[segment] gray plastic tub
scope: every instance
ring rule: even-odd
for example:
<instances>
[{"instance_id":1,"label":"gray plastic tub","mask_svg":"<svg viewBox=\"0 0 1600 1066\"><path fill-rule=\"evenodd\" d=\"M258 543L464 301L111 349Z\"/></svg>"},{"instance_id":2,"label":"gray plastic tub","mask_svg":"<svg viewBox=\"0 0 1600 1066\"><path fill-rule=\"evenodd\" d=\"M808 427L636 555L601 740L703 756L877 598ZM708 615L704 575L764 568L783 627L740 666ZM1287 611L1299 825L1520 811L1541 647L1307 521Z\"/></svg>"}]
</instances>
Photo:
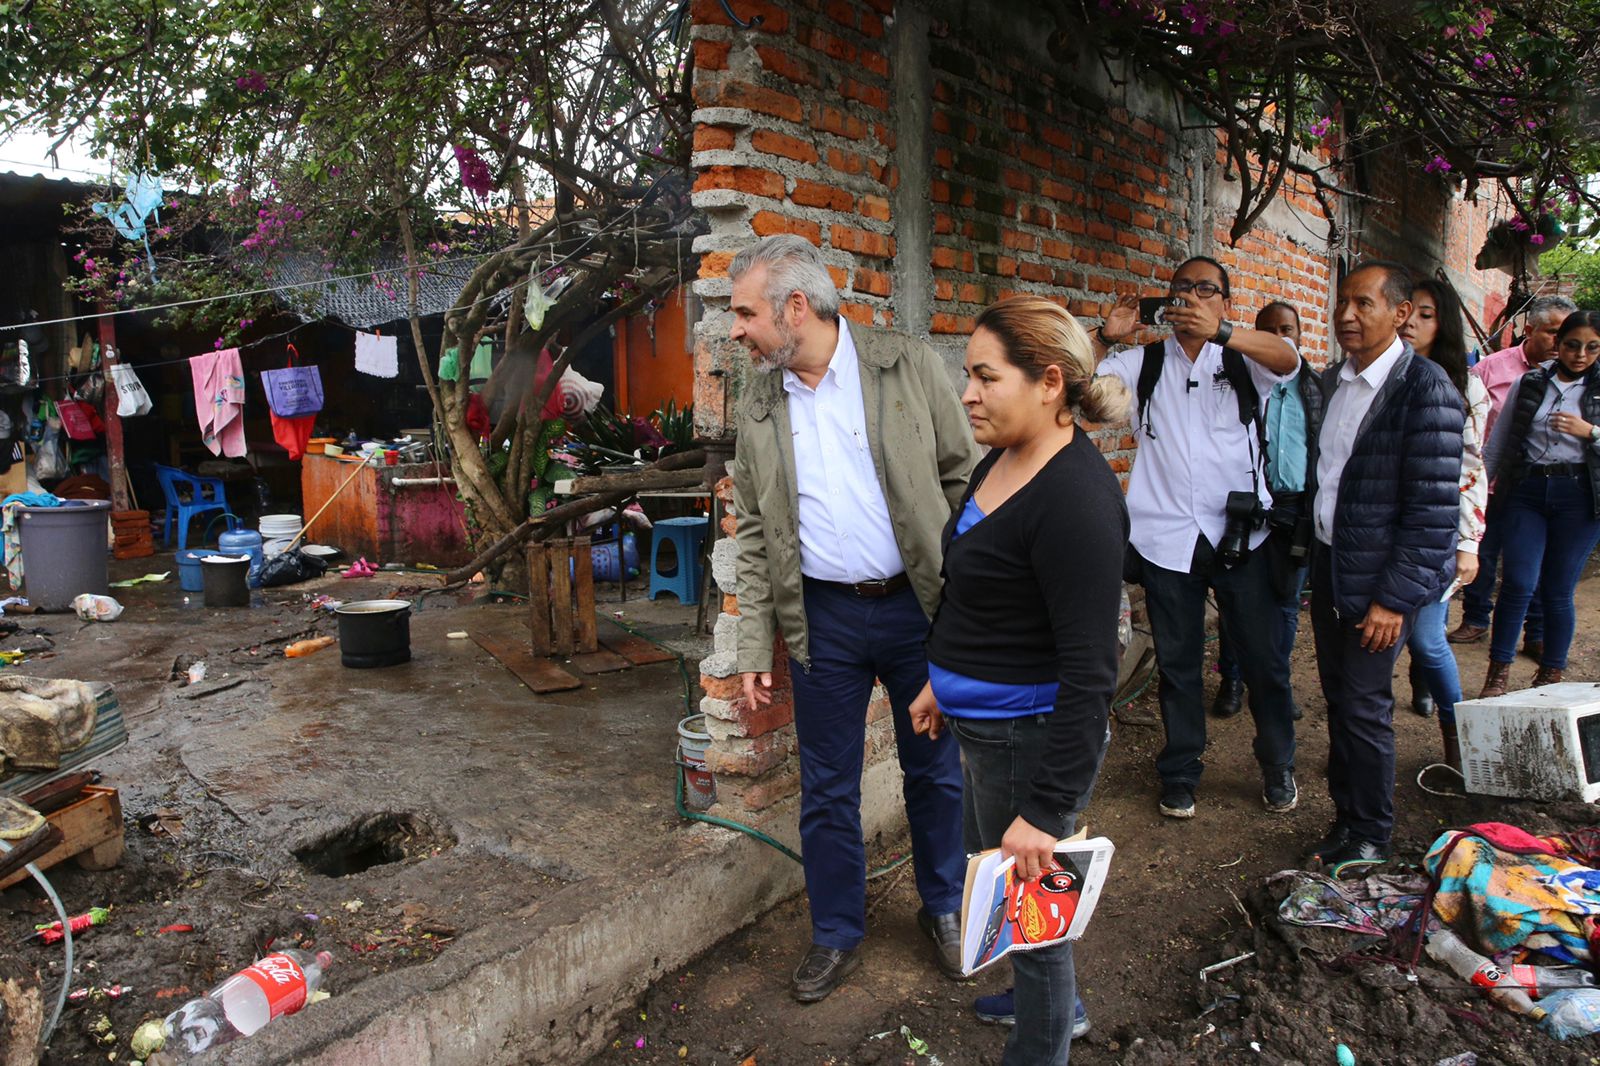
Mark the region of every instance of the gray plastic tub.
<instances>
[{"instance_id":1,"label":"gray plastic tub","mask_svg":"<svg viewBox=\"0 0 1600 1066\"><path fill-rule=\"evenodd\" d=\"M108 519L112 503L98 500L68 500L60 507L21 507L18 519L24 573L24 593L33 607L50 611L70 610L73 598L82 593L101 595L108 594Z\"/></svg>"}]
</instances>

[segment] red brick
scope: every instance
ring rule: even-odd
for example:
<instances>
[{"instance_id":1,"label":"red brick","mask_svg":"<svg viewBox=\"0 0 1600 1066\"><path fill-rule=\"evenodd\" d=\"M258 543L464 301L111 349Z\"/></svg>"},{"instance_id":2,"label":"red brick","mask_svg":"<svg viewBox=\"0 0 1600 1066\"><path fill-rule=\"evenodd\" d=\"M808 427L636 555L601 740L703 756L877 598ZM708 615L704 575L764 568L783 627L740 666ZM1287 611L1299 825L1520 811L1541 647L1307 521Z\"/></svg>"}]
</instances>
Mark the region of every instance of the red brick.
<instances>
[{"instance_id":1,"label":"red brick","mask_svg":"<svg viewBox=\"0 0 1600 1066\"><path fill-rule=\"evenodd\" d=\"M846 212L852 210L854 203L854 198L851 193L838 187L804 179L797 179L793 191L790 196L792 202L800 206L825 208L836 211Z\"/></svg>"},{"instance_id":2,"label":"red brick","mask_svg":"<svg viewBox=\"0 0 1600 1066\"><path fill-rule=\"evenodd\" d=\"M882 38L884 34L885 26L883 19L871 12L862 12L860 19L860 32L866 38L876 40ZM863 51L862 56L863 63L869 55L875 54L869 51Z\"/></svg>"},{"instance_id":3,"label":"red brick","mask_svg":"<svg viewBox=\"0 0 1600 1066\"><path fill-rule=\"evenodd\" d=\"M886 110L888 106L888 98L887 91L880 87L865 84L854 79L847 78L840 83L839 92L845 98L855 100L879 110Z\"/></svg>"},{"instance_id":4,"label":"red brick","mask_svg":"<svg viewBox=\"0 0 1600 1066\"><path fill-rule=\"evenodd\" d=\"M828 148L826 158L828 166L838 172L852 175L862 173L864 169L864 161L861 155L836 148Z\"/></svg>"},{"instance_id":5,"label":"red brick","mask_svg":"<svg viewBox=\"0 0 1600 1066\"><path fill-rule=\"evenodd\" d=\"M874 320L877 308L872 305L858 302L842 301L840 307L840 313L843 317L863 325L871 326L876 324Z\"/></svg>"},{"instance_id":6,"label":"red brick","mask_svg":"<svg viewBox=\"0 0 1600 1066\"><path fill-rule=\"evenodd\" d=\"M882 197L868 194L861 197L858 206L858 210L863 217L880 221L888 221L891 216L891 211L889 201Z\"/></svg>"},{"instance_id":7,"label":"red brick","mask_svg":"<svg viewBox=\"0 0 1600 1066\"><path fill-rule=\"evenodd\" d=\"M786 183L781 175L765 169L749 167L715 166L701 170L693 188L696 192L714 189L731 189L746 194L776 199L783 199Z\"/></svg>"},{"instance_id":8,"label":"red brick","mask_svg":"<svg viewBox=\"0 0 1600 1066\"><path fill-rule=\"evenodd\" d=\"M812 86L820 85L820 81L810 64L785 49L769 45L758 45L756 50L766 70L797 84Z\"/></svg>"},{"instance_id":9,"label":"red brick","mask_svg":"<svg viewBox=\"0 0 1600 1066\"><path fill-rule=\"evenodd\" d=\"M864 268L857 268L854 279L853 287L855 291L868 293L875 296L886 297L891 295L893 287L892 279L888 274Z\"/></svg>"},{"instance_id":10,"label":"red brick","mask_svg":"<svg viewBox=\"0 0 1600 1066\"><path fill-rule=\"evenodd\" d=\"M1087 232L1090 237L1097 240L1110 241L1115 238L1116 232L1110 224L1097 220L1090 220L1087 224Z\"/></svg>"},{"instance_id":11,"label":"red brick","mask_svg":"<svg viewBox=\"0 0 1600 1066\"><path fill-rule=\"evenodd\" d=\"M736 595L732 594L723 594L721 600L721 612L728 615L737 616L739 615L738 603Z\"/></svg>"},{"instance_id":12,"label":"red brick","mask_svg":"<svg viewBox=\"0 0 1600 1066\"><path fill-rule=\"evenodd\" d=\"M875 139L887 149L893 150L896 146L897 138L893 128L883 123L874 123L873 130Z\"/></svg>"},{"instance_id":13,"label":"red brick","mask_svg":"<svg viewBox=\"0 0 1600 1066\"><path fill-rule=\"evenodd\" d=\"M732 43L723 41L696 40L693 44L694 67L699 70L727 70L727 59Z\"/></svg>"},{"instance_id":14,"label":"red brick","mask_svg":"<svg viewBox=\"0 0 1600 1066\"><path fill-rule=\"evenodd\" d=\"M729 717L718 719L729 725L739 737L754 738L773 732L793 723L792 690L788 698L783 698L777 691L770 702L753 706L743 697L742 693L728 703Z\"/></svg>"},{"instance_id":15,"label":"red brick","mask_svg":"<svg viewBox=\"0 0 1600 1066\"><path fill-rule=\"evenodd\" d=\"M769 0L738 0L739 17L747 22L753 18L759 18L759 23L750 29L760 32L778 34L786 32L789 26L789 15L787 9ZM706 25L732 26L733 23L720 0L693 0L691 11L691 24Z\"/></svg>"},{"instance_id":16,"label":"red brick","mask_svg":"<svg viewBox=\"0 0 1600 1066\"><path fill-rule=\"evenodd\" d=\"M763 237L782 233L800 235L818 246L821 242L821 233L819 224L808 220L792 218L772 211L764 210L756 213L751 220L752 229L758 236Z\"/></svg>"},{"instance_id":17,"label":"red brick","mask_svg":"<svg viewBox=\"0 0 1600 1066\"><path fill-rule=\"evenodd\" d=\"M746 109L790 121L800 122L804 112L801 102L793 95L739 81L733 80L725 83L717 94L714 101L717 106Z\"/></svg>"},{"instance_id":18,"label":"red brick","mask_svg":"<svg viewBox=\"0 0 1600 1066\"><path fill-rule=\"evenodd\" d=\"M848 114L831 105L819 104L814 109L811 122L813 128L832 133L854 140L861 140L867 134L867 126L863 121L852 114Z\"/></svg>"},{"instance_id":19,"label":"red brick","mask_svg":"<svg viewBox=\"0 0 1600 1066\"><path fill-rule=\"evenodd\" d=\"M1050 282L1053 277L1052 269L1042 264L1030 262L1022 262L1019 267L1019 274L1025 280L1037 282Z\"/></svg>"},{"instance_id":20,"label":"red brick","mask_svg":"<svg viewBox=\"0 0 1600 1066\"><path fill-rule=\"evenodd\" d=\"M1047 238L1042 241L1042 250L1044 255L1050 258L1065 260L1073 259L1074 246L1069 242Z\"/></svg>"},{"instance_id":21,"label":"red brick","mask_svg":"<svg viewBox=\"0 0 1600 1066\"><path fill-rule=\"evenodd\" d=\"M704 253L700 259L699 278L713 278L726 276L728 268L734 257L734 252L721 251Z\"/></svg>"},{"instance_id":22,"label":"red brick","mask_svg":"<svg viewBox=\"0 0 1600 1066\"><path fill-rule=\"evenodd\" d=\"M733 130L725 127L700 125L695 128L693 136L693 151L700 151L730 149L734 147L735 137Z\"/></svg>"},{"instance_id":23,"label":"red brick","mask_svg":"<svg viewBox=\"0 0 1600 1066\"><path fill-rule=\"evenodd\" d=\"M781 764L788 757L793 735L792 730L782 730L744 739L714 742L706 753L706 767L716 774L736 774L750 777L757 776Z\"/></svg>"},{"instance_id":24,"label":"red brick","mask_svg":"<svg viewBox=\"0 0 1600 1066\"><path fill-rule=\"evenodd\" d=\"M717 802L710 810L715 815L734 818L747 817L749 813L762 811L797 794L800 787L798 770L789 771L775 770L757 778L748 778L741 776L728 776L716 781Z\"/></svg>"},{"instance_id":25,"label":"red brick","mask_svg":"<svg viewBox=\"0 0 1600 1066\"><path fill-rule=\"evenodd\" d=\"M857 56L856 46L845 40L818 28L812 28L809 32L802 29L795 34L796 41L803 46L823 53L831 58L844 63L854 63Z\"/></svg>"},{"instance_id":26,"label":"red brick","mask_svg":"<svg viewBox=\"0 0 1600 1066\"><path fill-rule=\"evenodd\" d=\"M1022 192L1029 193L1034 192L1035 184L1033 178L1026 173L1012 169L1008 169L1003 172L1003 182L1006 187Z\"/></svg>"},{"instance_id":27,"label":"red brick","mask_svg":"<svg viewBox=\"0 0 1600 1066\"><path fill-rule=\"evenodd\" d=\"M863 69L880 77L887 77L890 69L888 58L884 53L869 50L861 53L859 61ZM881 22L873 16L873 20L878 23L881 33Z\"/></svg>"},{"instance_id":28,"label":"red brick","mask_svg":"<svg viewBox=\"0 0 1600 1066\"><path fill-rule=\"evenodd\" d=\"M935 299L939 301L948 301L954 299L954 286L950 281L941 278L936 280L934 290Z\"/></svg>"},{"instance_id":29,"label":"red brick","mask_svg":"<svg viewBox=\"0 0 1600 1066\"><path fill-rule=\"evenodd\" d=\"M1038 246L1038 238L1033 235L1014 230L1007 229L1002 232L1002 246L1011 249L1026 250L1030 251L1036 250Z\"/></svg>"},{"instance_id":30,"label":"red brick","mask_svg":"<svg viewBox=\"0 0 1600 1066\"><path fill-rule=\"evenodd\" d=\"M822 11L828 19L853 30L857 27L857 14L855 5L847 0L829 0Z\"/></svg>"},{"instance_id":31,"label":"red brick","mask_svg":"<svg viewBox=\"0 0 1600 1066\"><path fill-rule=\"evenodd\" d=\"M758 152L779 156L803 163L815 163L819 157L816 148L810 143L798 138L767 129L761 129L754 132L751 139L753 149Z\"/></svg>"},{"instance_id":32,"label":"red brick","mask_svg":"<svg viewBox=\"0 0 1600 1066\"><path fill-rule=\"evenodd\" d=\"M742 699L743 692L741 676L737 674L726 678L717 678L702 674L700 678L700 687L706 695L715 699L732 701L737 698Z\"/></svg>"},{"instance_id":33,"label":"red brick","mask_svg":"<svg viewBox=\"0 0 1600 1066\"><path fill-rule=\"evenodd\" d=\"M970 334L974 327L974 319L969 316L961 316L945 313L936 313L931 316L930 327L930 332L937 334Z\"/></svg>"},{"instance_id":34,"label":"red brick","mask_svg":"<svg viewBox=\"0 0 1600 1066\"><path fill-rule=\"evenodd\" d=\"M958 260L958 254L955 249L943 246L936 246L932 249L931 258L931 265L937 269L950 269L956 267Z\"/></svg>"},{"instance_id":35,"label":"red brick","mask_svg":"<svg viewBox=\"0 0 1600 1066\"><path fill-rule=\"evenodd\" d=\"M964 283L959 287L958 294L961 301L969 303L988 303L988 298L982 286L970 283Z\"/></svg>"},{"instance_id":36,"label":"red brick","mask_svg":"<svg viewBox=\"0 0 1600 1066\"><path fill-rule=\"evenodd\" d=\"M894 241L891 237L839 224L833 224L830 231L830 243L833 248L854 252L877 258L891 258L894 253Z\"/></svg>"}]
</instances>

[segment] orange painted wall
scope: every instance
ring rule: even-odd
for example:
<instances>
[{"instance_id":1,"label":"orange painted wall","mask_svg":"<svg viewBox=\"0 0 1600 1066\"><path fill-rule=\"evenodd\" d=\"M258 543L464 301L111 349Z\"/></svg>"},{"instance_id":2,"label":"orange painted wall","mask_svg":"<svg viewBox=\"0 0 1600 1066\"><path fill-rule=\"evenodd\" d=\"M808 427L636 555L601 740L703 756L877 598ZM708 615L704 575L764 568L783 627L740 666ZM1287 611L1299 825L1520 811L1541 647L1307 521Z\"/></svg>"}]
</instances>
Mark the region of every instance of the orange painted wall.
<instances>
[{"instance_id":1,"label":"orange painted wall","mask_svg":"<svg viewBox=\"0 0 1600 1066\"><path fill-rule=\"evenodd\" d=\"M614 367L618 410L629 414L647 415L672 399L681 408L692 402L694 391L694 364L688 317L695 298L680 287L667 297L654 313L652 338L651 320L642 315L632 317L616 331L614 343Z\"/></svg>"}]
</instances>

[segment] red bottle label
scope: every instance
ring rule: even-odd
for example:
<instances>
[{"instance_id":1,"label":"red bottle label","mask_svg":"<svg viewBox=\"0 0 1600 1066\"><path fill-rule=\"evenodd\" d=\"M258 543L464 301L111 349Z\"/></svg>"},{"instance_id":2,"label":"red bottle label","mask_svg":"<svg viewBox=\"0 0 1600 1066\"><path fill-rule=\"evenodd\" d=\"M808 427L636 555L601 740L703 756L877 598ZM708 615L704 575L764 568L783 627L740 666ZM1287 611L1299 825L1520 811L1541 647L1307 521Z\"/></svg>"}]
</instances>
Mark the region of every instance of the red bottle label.
<instances>
[{"instance_id":1,"label":"red bottle label","mask_svg":"<svg viewBox=\"0 0 1600 1066\"><path fill-rule=\"evenodd\" d=\"M1504 974L1493 961L1487 961L1474 972L1471 980L1472 984L1482 987L1491 988L1500 984L1504 979Z\"/></svg>"},{"instance_id":2,"label":"red bottle label","mask_svg":"<svg viewBox=\"0 0 1600 1066\"><path fill-rule=\"evenodd\" d=\"M281 954L274 954L265 957L241 972L263 991L268 1001L270 1018L295 1012L303 1006L307 997L305 973L291 957Z\"/></svg>"}]
</instances>

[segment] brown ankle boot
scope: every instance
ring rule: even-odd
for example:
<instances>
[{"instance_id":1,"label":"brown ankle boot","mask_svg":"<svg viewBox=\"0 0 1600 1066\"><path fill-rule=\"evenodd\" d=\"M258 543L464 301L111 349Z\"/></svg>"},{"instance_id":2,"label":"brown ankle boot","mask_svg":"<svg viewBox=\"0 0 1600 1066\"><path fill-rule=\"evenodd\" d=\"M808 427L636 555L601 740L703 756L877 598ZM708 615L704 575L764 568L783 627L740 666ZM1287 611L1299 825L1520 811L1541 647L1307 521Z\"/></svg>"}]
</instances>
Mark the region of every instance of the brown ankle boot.
<instances>
[{"instance_id":1,"label":"brown ankle boot","mask_svg":"<svg viewBox=\"0 0 1600 1066\"><path fill-rule=\"evenodd\" d=\"M1538 669L1532 683L1534 687L1562 683L1564 670L1557 668L1552 668L1541 665Z\"/></svg>"},{"instance_id":2,"label":"brown ankle boot","mask_svg":"<svg viewBox=\"0 0 1600 1066\"><path fill-rule=\"evenodd\" d=\"M1460 747L1456 723L1440 720L1439 724L1443 745L1444 755L1443 762L1459 773L1462 769Z\"/></svg>"},{"instance_id":3,"label":"brown ankle boot","mask_svg":"<svg viewBox=\"0 0 1600 1066\"><path fill-rule=\"evenodd\" d=\"M1509 674L1512 663L1502 663L1490 661L1485 682L1478 699L1486 699L1505 695L1508 689Z\"/></svg>"}]
</instances>

